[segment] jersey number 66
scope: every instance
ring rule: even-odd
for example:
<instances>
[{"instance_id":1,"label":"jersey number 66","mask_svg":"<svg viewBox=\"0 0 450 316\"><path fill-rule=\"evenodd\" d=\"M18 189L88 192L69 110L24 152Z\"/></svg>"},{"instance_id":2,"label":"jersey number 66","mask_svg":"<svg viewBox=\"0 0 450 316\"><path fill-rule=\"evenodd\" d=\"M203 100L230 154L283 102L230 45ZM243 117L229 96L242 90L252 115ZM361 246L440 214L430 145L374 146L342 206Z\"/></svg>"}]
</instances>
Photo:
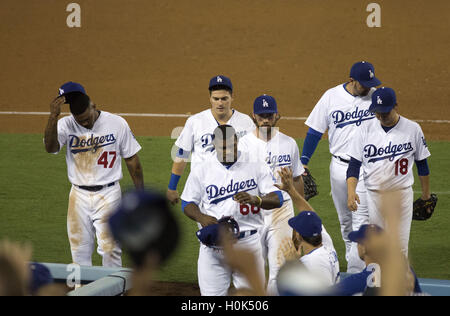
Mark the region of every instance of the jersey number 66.
<instances>
[{"instance_id":1,"label":"jersey number 66","mask_svg":"<svg viewBox=\"0 0 450 316\"><path fill-rule=\"evenodd\" d=\"M240 213L243 215L248 215L251 210L252 214L256 214L260 212L260 207L250 205L246 204L240 204Z\"/></svg>"}]
</instances>

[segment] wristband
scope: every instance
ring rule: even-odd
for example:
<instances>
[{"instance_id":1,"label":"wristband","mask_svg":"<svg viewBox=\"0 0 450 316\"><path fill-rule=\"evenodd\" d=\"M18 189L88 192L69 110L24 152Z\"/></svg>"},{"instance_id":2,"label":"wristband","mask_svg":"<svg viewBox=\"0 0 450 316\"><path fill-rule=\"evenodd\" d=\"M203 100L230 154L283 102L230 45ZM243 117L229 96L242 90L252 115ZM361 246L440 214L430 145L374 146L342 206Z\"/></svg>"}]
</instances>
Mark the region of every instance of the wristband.
<instances>
[{"instance_id":1,"label":"wristband","mask_svg":"<svg viewBox=\"0 0 450 316\"><path fill-rule=\"evenodd\" d=\"M261 207L262 203L262 201L261 196L260 198L257 194L256 196L259 202L258 207Z\"/></svg>"},{"instance_id":2,"label":"wristband","mask_svg":"<svg viewBox=\"0 0 450 316\"><path fill-rule=\"evenodd\" d=\"M179 180L181 177L182 176L178 175L172 173L171 176L168 188L171 190L176 190Z\"/></svg>"}]
</instances>

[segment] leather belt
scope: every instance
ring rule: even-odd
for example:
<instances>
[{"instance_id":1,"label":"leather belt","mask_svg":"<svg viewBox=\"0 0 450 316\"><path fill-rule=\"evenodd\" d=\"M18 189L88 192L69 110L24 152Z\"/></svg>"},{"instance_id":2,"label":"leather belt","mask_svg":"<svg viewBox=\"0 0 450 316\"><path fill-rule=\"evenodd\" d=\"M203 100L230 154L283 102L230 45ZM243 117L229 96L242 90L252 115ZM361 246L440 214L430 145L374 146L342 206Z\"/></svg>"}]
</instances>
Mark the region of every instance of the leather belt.
<instances>
[{"instance_id":1,"label":"leather belt","mask_svg":"<svg viewBox=\"0 0 450 316\"><path fill-rule=\"evenodd\" d=\"M77 186L81 189L86 190L92 192L96 192L102 190L103 188L110 187L115 185L115 182L113 182L103 186L102 185L92 186Z\"/></svg>"},{"instance_id":2,"label":"leather belt","mask_svg":"<svg viewBox=\"0 0 450 316\"><path fill-rule=\"evenodd\" d=\"M348 164L350 161L351 160L347 160L342 158L338 156L332 155L332 156L341 161Z\"/></svg>"},{"instance_id":3,"label":"leather belt","mask_svg":"<svg viewBox=\"0 0 450 316\"><path fill-rule=\"evenodd\" d=\"M256 230L252 230L250 231L245 231L240 233L238 237L238 239L242 239L243 238L248 237L255 234L258 231Z\"/></svg>"}]
</instances>

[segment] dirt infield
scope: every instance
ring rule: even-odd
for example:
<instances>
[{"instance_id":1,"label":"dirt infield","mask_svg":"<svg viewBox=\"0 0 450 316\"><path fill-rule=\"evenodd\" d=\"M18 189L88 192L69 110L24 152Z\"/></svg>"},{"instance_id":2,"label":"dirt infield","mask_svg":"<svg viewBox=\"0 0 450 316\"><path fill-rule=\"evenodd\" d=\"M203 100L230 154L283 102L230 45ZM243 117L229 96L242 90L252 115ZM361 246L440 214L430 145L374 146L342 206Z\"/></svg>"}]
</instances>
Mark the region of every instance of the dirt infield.
<instances>
[{"instance_id":1,"label":"dirt infield","mask_svg":"<svg viewBox=\"0 0 450 316\"><path fill-rule=\"evenodd\" d=\"M386 85L397 89L400 113L412 119L449 120L449 66L445 63L450 47L448 40L450 1L436 0L431 3L419 0L401 1L377 1L381 7L381 28L369 28L366 24L368 1L353 0L335 1L286 0L278 2L261 0L214 2L203 0L180 1L116 0L77 1L81 7L81 28L69 28L66 24L66 2L55 0L36 1L6 0L0 2L1 83L0 111L48 111L48 105L62 83L69 80L82 82L93 100L105 110L113 112L150 113L195 113L208 106L207 82L214 74L225 74L232 78L235 89L235 107L246 113L251 111L253 98L263 93L269 93L277 98L282 116L306 117L325 89L346 81L351 64L358 60L369 60L375 65L377 75ZM184 119L162 118L129 118L130 124L137 135L169 136L173 127L184 125ZM17 133L41 133L45 125L45 116L0 115L0 132ZM450 139L450 124L422 124L425 133L429 139ZM284 121L280 125L289 134L296 137L305 136L304 121Z\"/></svg>"},{"instance_id":2,"label":"dirt infield","mask_svg":"<svg viewBox=\"0 0 450 316\"><path fill-rule=\"evenodd\" d=\"M360 59L374 63L377 77L386 85L396 89L400 114L412 119L433 120L450 120L450 77L448 64L450 23L450 0L410 1L374 0L381 5L381 28L369 28L366 24L368 0L285 0L281 1L247 0L210 1L206 0L175 1L137 0L76 0L81 7L81 28L69 28L66 24L68 1L52 0L1 0L0 5L0 58L2 65L0 76L1 97L0 111L47 111L61 84L69 80L81 82L100 109L112 112L145 113L196 113L208 107L208 81L213 75L222 74L231 77L234 87L234 105L240 112L251 113L254 98L263 93L271 94L277 99L282 116L306 117L325 90L346 81L352 64ZM173 128L184 125L185 118L127 117L128 121L136 135L169 136ZM0 133L43 133L47 118L42 116L0 114ZM427 138L434 140L450 140L450 123L420 123ZM199 295L195 285L158 283L157 295ZM303 120L280 120L281 130L294 137L304 137L306 130Z\"/></svg>"}]
</instances>

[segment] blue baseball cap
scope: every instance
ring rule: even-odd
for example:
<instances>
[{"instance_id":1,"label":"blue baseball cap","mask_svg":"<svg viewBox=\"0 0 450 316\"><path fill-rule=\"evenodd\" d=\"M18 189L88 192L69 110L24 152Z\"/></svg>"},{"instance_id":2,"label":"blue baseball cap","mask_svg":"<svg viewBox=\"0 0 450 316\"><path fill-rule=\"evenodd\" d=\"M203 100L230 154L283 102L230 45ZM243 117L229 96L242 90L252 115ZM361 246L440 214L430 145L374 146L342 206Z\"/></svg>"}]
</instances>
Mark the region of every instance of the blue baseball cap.
<instances>
[{"instance_id":1,"label":"blue baseball cap","mask_svg":"<svg viewBox=\"0 0 450 316\"><path fill-rule=\"evenodd\" d=\"M30 288L31 293L34 294L43 286L54 283L54 279L49 269L44 265L39 263L33 262L29 264L29 265L31 273L31 277Z\"/></svg>"},{"instance_id":2,"label":"blue baseball cap","mask_svg":"<svg viewBox=\"0 0 450 316\"><path fill-rule=\"evenodd\" d=\"M358 62L353 65L350 71L350 77L357 81L363 86L367 88L373 87L377 86L381 84L381 81L376 78L374 68L372 64L368 62L362 61Z\"/></svg>"},{"instance_id":3,"label":"blue baseball cap","mask_svg":"<svg viewBox=\"0 0 450 316\"><path fill-rule=\"evenodd\" d=\"M322 222L319 216L315 212L309 211L302 211L296 216L288 220L288 224L296 231L302 236L307 237L314 237L319 235L322 231Z\"/></svg>"},{"instance_id":4,"label":"blue baseball cap","mask_svg":"<svg viewBox=\"0 0 450 316\"><path fill-rule=\"evenodd\" d=\"M372 102L368 110L372 112L387 113L389 112L393 109L397 102L395 93L393 89L386 87L382 87L378 89L372 94Z\"/></svg>"},{"instance_id":5,"label":"blue baseball cap","mask_svg":"<svg viewBox=\"0 0 450 316\"><path fill-rule=\"evenodd\" d=\"M353 242L360 243L366 238L368 230L372 230L376 232L381 232L382 228L374 224L365 224L360 226L359 230L350 232L348 236L348 238Z\"/></svg>"},{"instance_id":6,"label":"blue baseball cap","mask_svg":"<svg viewBox=\"0 0 450 316\"><path fill-rule=\"evenodd\" d=\"M254 102L253 110L254 114L263 114L278 113L276 100L271 96L265 94L256 98Z\"/></svg>"},{"instance_id":7,"label":"blue baseball cap","mask_svg":"<svg viewBox=\"0 0 450 316\"><path fill-rule=\"evenodd\" d=\"M62 96L68 93L73 92L80 92L86 95L86 92L84 88L81 84L70 81L65 83L59 88L59 96Z\"/></svg>"},{"instance_id":8,"label":"blue baseball cap","mask_svg":"<svg viewBox=\"0 0 450 316\"><path fill-rule=\"evenodd\" d=\"M228 88L229 88L232 92L233 88L231 81L228 77L221 75L219 75L212 78L211 79L209 85L209 90L211 91L213 87L218 86L224 86Z\"/></svg>"}]
</instances>

